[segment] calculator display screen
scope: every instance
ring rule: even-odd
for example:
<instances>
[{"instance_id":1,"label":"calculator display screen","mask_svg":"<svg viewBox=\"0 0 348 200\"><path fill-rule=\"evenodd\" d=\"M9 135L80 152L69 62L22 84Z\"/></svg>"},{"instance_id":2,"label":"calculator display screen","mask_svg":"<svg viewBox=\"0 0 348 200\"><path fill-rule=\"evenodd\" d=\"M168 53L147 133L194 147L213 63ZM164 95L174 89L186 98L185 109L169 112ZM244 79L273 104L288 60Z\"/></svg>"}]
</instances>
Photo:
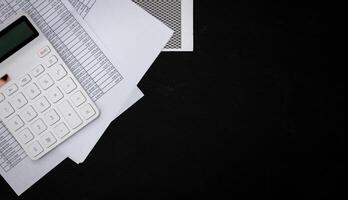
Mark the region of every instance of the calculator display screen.
<instances>
[{"instance_id":1,"label":"calculator display screen","mask_svg":"<svg viewBox=\"0 0 348 200\"><path fill-rule=\"evenodd\" d=\"M0 32L0 62L4 61L6 59L15 53L26 45L34 39L39 35L38 33L28 19L24 16L22 16L17 20L7 27Z\"/></svg>"}]
</instances>

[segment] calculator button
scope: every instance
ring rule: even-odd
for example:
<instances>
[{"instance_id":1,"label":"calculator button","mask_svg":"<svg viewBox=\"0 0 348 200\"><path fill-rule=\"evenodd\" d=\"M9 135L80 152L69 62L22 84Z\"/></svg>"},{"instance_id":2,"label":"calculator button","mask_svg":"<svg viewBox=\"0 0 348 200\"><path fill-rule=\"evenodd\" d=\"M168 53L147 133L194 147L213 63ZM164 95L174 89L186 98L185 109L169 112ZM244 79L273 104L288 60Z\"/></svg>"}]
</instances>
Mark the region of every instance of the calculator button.
<instances>
[{"instance_id":1,"label":"calculator button","mask_svg":"<svg viewBox=\"0 0 348 200\"><path fill-rule=\"evenodd\" d=\"M47 127L43 121L42 119L38 119L38 120L34 122L34 123L30 125L31 130L37 135L39 135L47 129Z\"/></svg>"},{"instance_id":2,"label":"calculator button","mask_svg":"<svg viewBox=\"0 0 348 200\"><path fill-rule=\"evenodd\" d=\"M32 84L26 88L25 93L31 100L35 99L37 96L41 94L41 91L40 90L34 82L33 84Z\"/></svg>"},{"instance_id":3,"label":"calculator button","mask_svg":"<svg viewBox=\"0 0 348 200\"><path fill-rule=\"evenodd\" d=\"M40 78L38 82L39 82L39 84L43 90L46 90L51 87L54 83L54 82L51 77L47 74L46 74L41 77Z\"/></svg>"},{"instance_id":4,"label":"calculator button","mask_svg":"<svg viewBox=\"0 0 348 200\"><path fill-rule=\"evenodd\" d=\"M15 108L19 109L21 108L28 103L27 99L24 97L23 93L20 93L14 97L11 101L11 104L14 105Z\"/></svg>"},{"instance_id":5,"label":"calculator button","mask_svg":"<svg viewBox=\"0 0 348 200\"><path fill-rule=\"evenodd\" d=\"M53 129L54 134L61 139L65 137L70 131L69 130L64 122L62 122Z\"/></svg>"},{"instance_id":6,"label":"calculator button","mask_svg":"<svg viewBox=\"0 0 348 200\"><path fill-rule=\"evenodd\" d=\"M66 100L59 104L58 108L61 114L65 120L72 129L74 129L78 127L82 124L82 121L73 108L67 100Z\"/></svg>"},{"instance_id":7,"label":"calculator button","mask_svg":"<svg viewBox=\"0 0 348 200\"><path fill-rule=\"evenodd\" d=\"M68 94L70 93L77 87L74 81L70 78L67 79L63 82L61 86L66 93Z\"/></svg>"},{"instance_id":8,"label":"calculator button","mask_svg":"<svg viewBox=\"0 0 348 200\"><path fill-rule=\"evenodd\" d=\"M56 56L52 56L45 62L45 66L48 68L52 66L53 65L58 62L58 60Z\"/></svg>"},{"instance_id":9,"label":"calculator button","mask_svg":"<svg viewBox=\"0 0 348 200\"><path fill-rule=\"evenodd\" d=\"M51 146L57 142L56 138L53 136L51 132L50 132L46 134L41 137L41 143L47 148L51 147Z\"/></svg>"},{"instance_id":10,"label":"calculator button","mask_svg":"<svg viewBox=\"0 0 348 200\"><path fill-rule=\"evenodd\" d=\"M14 110L12 106L7 102L4 102L0 104L0 114L2 118L7 118L13 114L14 112Z\"/></svg>"},{"instance_id":11,"label":"calculator button","mask_svg":"<svg viewBox=\"0 0 348 200\"><path fill-rule=\"evenodd\" d=\"M60 90L59 88L55 87L51 89L50 89L47 94L48 94L49 99L54 103L56 103L64 97L64 96Z\"/></svg>"},{"instance_id":12,"label":"calculator button","mask_svg":"<svg viewBox=\"0 0 348 200\"><path fill-rule=\"evenodd\" d=\"M19 79L19 83L21 87L22 87L26 85L31 81L31 78L28 74L24 76Z\"/></svg>"},{"instance_id":13,"label":"calculator button","mask_svg":"<svg viewBox=\"0 0 348 200\"><path fill-rule=\"evenodd\" d=\"M93 108L90 104L88 104L84 106L79 110L79 112L85 120L88 120L89 119L96 114L95 110Z\"/></svg>"},{"instance_id":14,"label":"calculator button","mask_svg":"<svg viewBox=\"0 0 348 200\"><path fill-rule=\"evenodd\" d=\"M35 157L39 155L42 151L43 153L43 149L39 142L36 141L34 142L28 146L28 153L29 153L31 157Z\"/></svg>"},{"instance_id":15,"label":"calculator button","mask_svg":"<svg viewBox=\"0 0 348 200\"><path fill-rule=\"evenodd\" d=\"M11 130L16 131L23 127L24 125L24 123L21 118L17 115L11 119L7 122L8 127L6 128L9 128Z\"/></svg>"},{"instance_id":16,"label":"calculator button","mask_svg":"<svg viewBox=\"0 0 348 200\"><path fill-rule=\"evenodd\" d=\"M7 87L5 91L6 95L10 96L15 93L18 89L18 86L15 84L10 85L9 87Z\"/></svg>"},{"instance_id":17,"label":"calculator button","mask_svg":"<svg viewBox=\"0 0 348 200\"><path fill-rule=\"evenodd\" d=\"M28 106L20 115L24 120L24 121L29 122L31 122L35 117L36 119L37 113L33 108L32 106Z\"/></svg>"},{"instance_id":18,"label":"calculator button","mask_svg":"<svg viewBox=\"0 0 348 200\"><path fill-rule=\"evenodd\" d=\"M33 138L34 140L34 137L30 130L27 128L25 129L19 133L18 138L21 143L26 144L32 140Z\"/></svg>"},{"instance_id":19,"label":"calculator button","mask_svg":"<svg viewBox=\"0 0 348 200\"><path fill-rule=\"evenodd\" d=\"M1 93L0 94L0 103L5 100L5 96Z\"/></svg>"},{"instance_id":20,"label":"calculator button","mask_svg":"<svg viewBox=\"0 0 348 200\"><path fill-rule=\"evenodd\" d=\"M59 115L57 113L53 108L52 110L48 112L45 116L45 120L48 125L51 126L58 122L60 119Z\"/></svg>"},{"instance_id":21,"label":"calculator button","mask_svg":"<svg viewBox=\"0 0 348 200\"><path fill-rule=\"evenodd\" d=\"M47 97L42 97L37 101L36 101L34 105L36 110L41 113L42 113L48 109L48 107L49 109L51 105L46 98Z\"/></svg>"},{"instance_id":22,"label":"calculator button","mask_svg":"<svg viewBox=\"0 0 348 200\"><path fill-rule=\"evenodd\" d=\"M79 91L75 93L71 96L71 98L73 105L77 107L84 103L86 100L85 96L83 95L81 91Z\"/></svg>"},{"instance_id":23,"label":"calculator button","mask_svg":"<svg viewBox=\"0 0 348 200\"><path fill-rule=\"evenodd\" d=\"M35 67L32 71L32 75L35 77L37 77L45 71L44 67L42 66L44 65L39 65Z\"/></svg>"},{"instance_id":24,"label":"calculator button","mask_svg":"<svg viewBox=\"0 0 348 200\"><path fill-rule=\"evenodd\" d=\"M52 67L51 70L51 74L56 81L58 81L65 77L67 74L66 70L64 69L62 65L56 65Z\"/></svg>"},{"instance_id":25,"label":"calculator button","mask_svg":"<svg viewBox=\"0 0 348 200\"><path fill-rule=\"evenodd\" d=\"M41 59L42 58L48 55L51 51L49 47L47 46L46 46L42 48L38 51L38 55Z\"/></svg>"}]
</instances>

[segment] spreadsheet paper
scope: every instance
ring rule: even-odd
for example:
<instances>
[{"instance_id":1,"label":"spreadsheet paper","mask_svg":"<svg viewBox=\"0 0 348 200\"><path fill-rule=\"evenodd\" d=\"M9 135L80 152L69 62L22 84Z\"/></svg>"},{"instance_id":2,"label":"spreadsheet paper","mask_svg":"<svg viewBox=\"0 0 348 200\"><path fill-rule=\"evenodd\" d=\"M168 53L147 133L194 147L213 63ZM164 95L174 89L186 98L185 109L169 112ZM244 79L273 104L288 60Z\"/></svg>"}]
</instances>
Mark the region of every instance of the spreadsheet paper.
<instances>
[{"instance_id":1,"label":"spreadsheet paper","mask_svg":"<svg viewBox=\"0 0 348 200\"><path fill-rule=\"evenodd\" d=\"M15 141L2 124L1 133L1 154L2 167L0 169L1 174L11 186L19 195L68 156L70 152L65 151L63 147L71 146L72 151L77 150L82 145L84 140L89 139L91 135L98 133L99 138L111 121L118 115L126 101L135 90L137 79L132 76L133 69L126 65L119 64L115 65L118 59L110 54L78 14L74 10L71 6L68 1L60 0L45 1L43 0L0 0L0 23L4 21L23 8L32 18L57 50L66 63L94 101L95 101L102 113L98 120L94 122L39 161L34 162L29 160L21 151ZM161 39L166 41L171 34L165 28L164 35ZM150 65L147 62L143 67L146 71ZM137 97L130 99L132 100L140 98L138 90ZM151 55L149 59L154 59L154 55ZM154 47L157 49L163 47ZM74 141L78 141L77 145Z\"/></svg>"},{"instance_id":2,"label":"spreadsheet paper","mask_svg":"<svg viewBox=\"0 0 348 200\"><path fill-rule=\"evenodd\" d=\"M93 4L93 8L87 16L83 19L89 26L92 30L101 40L110 51L112 56L117 58L118 63L122 66L128 66L129 74L132 74L131 78L135 86L141 79L172 36L173 31L153 16L149 14L136 4L129 0L104 0L102 1L97 1ZM80 134L76 137L72 138L72 140L66 141L68 143L73 142L81 147L78 151L74 150L74 146L70 145L63 148L72 160L78 163L84 162L87 157L103 133L98 131L96 134L85 136ZM103 9L103 18L93 13L99 13ZM114 27L111 29L105 29L105 27Z\"/></svg>"},{"instance_id":3,"label":"spreadsheet paper","mask_svg":"<svg viewBox=\"0 0 348 200\"><path fill-rule=\"evenodd\" d=\"M173 35L166 45L163 51L193 51L193 0L131 0L135 3L162 22L174 31ZM94 15L91 17L98 19L103 18L103 12L96 11L95 7L96 3L105 4L109 7L113 5L102 0L69 0L70 2L81 16L85 19L89 15Z\"/></svg>"}]
</instances>

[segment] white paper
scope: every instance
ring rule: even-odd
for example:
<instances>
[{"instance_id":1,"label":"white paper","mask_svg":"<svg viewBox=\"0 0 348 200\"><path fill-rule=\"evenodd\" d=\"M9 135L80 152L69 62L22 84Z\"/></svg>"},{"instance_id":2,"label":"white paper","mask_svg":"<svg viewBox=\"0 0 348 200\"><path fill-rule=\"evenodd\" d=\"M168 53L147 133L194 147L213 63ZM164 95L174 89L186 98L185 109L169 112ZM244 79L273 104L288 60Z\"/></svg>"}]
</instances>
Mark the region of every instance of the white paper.
<instances>
[{"instance_id":1,"label":"white paper","mask_svg":"<svg viewBox=\"0 0 348 200\"><path fill-rule=\"evenodd\" d=\"M128 0L105 0L101 1L95 1L92 8L84 19L89 26L99 38L101 38L107 49L112 49L111 55L117 59L118 63L122 66L127 66L128 71L124 74L132 74L131 81L134 86L138 83L152 64L172 35L173 31L167 27L157 19L150 15L134 3ZM82 163L86 158L108 126L104 124L104 126L99 126L97 130L89 127L89 134L79 134L76 138L75 136L65 143L69 143L61 148L71 159L77 163ZM120 106L115 104L114 100L120 98L122 90L106 94L105 102L100 106L107 105L106 109L112 109L108 106L113 104L115 108ZM104 120L103 117L97 120ZM120 109L114 109L115 112ZM76 150L76 146L80 147ZM107 119L105 121L111 121Z\"/></svg>"},{"instance_id":2,"label":"white paper","mask_svg":"<svg viewBox=\"0 0 348 200\"><path fill-rule=\"evenodd\" d=\"M0 121L0 173L1 175L18 195L19 195L29 188L32 185L66 158L66 156L57 154L53 155L54 153L50 156L46 156L36 162L31 160L13 137L4 126Z\"/></svg>"},{"instance_id":3,"label":"white paper","mask_svg":"<svg viewBox=\"0 0 348 200\"><path fill-rule=\"evenodd\" d=\"M34 165L26 158L15 163L10 163L15 167L11 168L17 173L10 173L0 169L1 174L15 190L17 194L21 193L65 158L70 153L63 150L65 145L73 151L82 148L84 144L81 140L89 140L90 136L96 134L100 137L106 127L115 117L135 87L138 80L137 76L131 76L132 72L140 68L131 68L132 66L121 67L119 63L117 70L113 64L118 62L116 57L110 55L87 26L75 12L67 1L31 1L17 0L9 1L0 0L0 22L4 21L18 10L24 7L35 19L38 25L56 48L90 95L96 102L102 113L98 120L92 123L70 139L61 145ZM98 62L99 66L97 70L101 69L106 70L107 77L111 79L110 84L105 84L105 80L98 85L97 80L92 83L95 77L87 77L80 76L83 72L85 66L81 66L80 59L68 54L74 46L69 49L65 43L71 42L63 37L69 34L71 30L80 43L93 47L89 53L101 59ZM170 36L170 30L164 28L160 39L167 40ZM150 65L141 63L140 67L146 71ZM69 30L64 32L64 23L69 24ZM6 147L10 146L13 150L13 143L7 143ZM99 87L92 88L96 82ZM63 33L62 38L56 35ZM9 155L1 158L6 160ZM29 174L26 176L20 176L25 173ZM63 24L57 25L58 22L63 22ZM51 16L51 12L56 13ZM50 25L51 21L54 25ZM15 166L23 166L17 168ZM92 143L95 144L95 139ZM2 155L5 152L1 151Z\"/></svg>"},{"instance_id":4,"label":"white paper","mask_svg":"<svg viewBox=\"0 0 348 200\"><path fill-rule=\"evenodd\" d=\"M136 3L149 13L158 19L171 28L174 32L173 36L164 49L164 51L193 51L193 43L194 45L193 36L193 0L132 0ZM94 5L98 0L70 0L70 1L80 15L84 18L88 15L90 11L94 9ZM95 11L92 18L98 19L102 19L104 14L103 12L99 12ZM102 4L105 1L99 0Z\"/></svg>"},{"instance_id":5,"label":"white paper","mask_svg":"<svg viewBox=\"0 0 348 200\"><path fill-rule=\"evenodd\" d=\"M50 151L50 156L46 156L42 158L37 161L33 161L27 157L24 151L17 142L14 138L8 131L0 121L0 174L7 182L15 192L18 196L21 194L35 183L56 166L66 158L66 156L62 154L57 154L55 149L51 153ZM123 106L119 114L125 111L144 96L142 92L137 88L135 88L131 96L128 100Z\"/></svg>"}]
</instances>

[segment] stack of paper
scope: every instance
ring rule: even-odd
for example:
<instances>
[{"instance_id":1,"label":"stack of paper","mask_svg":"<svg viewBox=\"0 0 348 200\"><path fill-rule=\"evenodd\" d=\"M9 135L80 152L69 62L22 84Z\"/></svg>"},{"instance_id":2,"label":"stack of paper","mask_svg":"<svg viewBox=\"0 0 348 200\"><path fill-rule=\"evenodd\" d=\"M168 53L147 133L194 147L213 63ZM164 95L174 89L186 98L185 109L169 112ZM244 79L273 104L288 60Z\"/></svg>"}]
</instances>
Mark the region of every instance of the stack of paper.
<instances>
[{"instance_id":1,"label":"stack of paper","mask_svg":"<svg viewBox=\"0 0 348 200\"><path fill-rule=\"evenodd\" d=\"M53 0L49 1L41 0L0 0L0 24L17 12L23 10L30 15L53 45L85 89L96 103L101 113L98 119L93 122L45 156L37 161L31 161L4 125L0 121L0 173L18 195L26 190L62 161L68 157L77 163L82 163L87 157L110 123L118 116L141 98L143 94L137 87L138 83L162 50L171 51L193 51L192 23L193 0L131 0ZM75 55L72 49L80 48L84 56ZM99 70L98 76L90 71ZM71 40L75 40L75 45L71 45Z\"/></svg>"}]
</instances>

